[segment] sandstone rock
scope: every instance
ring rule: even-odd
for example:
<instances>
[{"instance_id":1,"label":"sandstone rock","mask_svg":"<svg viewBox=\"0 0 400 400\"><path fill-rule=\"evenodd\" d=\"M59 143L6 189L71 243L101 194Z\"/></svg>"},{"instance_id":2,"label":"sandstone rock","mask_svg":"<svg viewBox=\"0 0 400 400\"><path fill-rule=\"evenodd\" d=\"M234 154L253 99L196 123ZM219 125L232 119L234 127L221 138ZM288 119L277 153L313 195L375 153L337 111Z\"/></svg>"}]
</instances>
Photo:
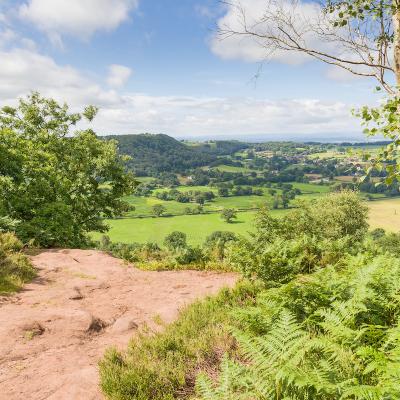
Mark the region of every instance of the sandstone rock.
<instances>
[{"instance_id":1,"label":"sandstone rock","mask_svg":"<svg viewBox=\"0 0 400 400\"><path fill-rule=\"evenodd\" d=\"M121 317L115 321L111 329L113 333L121 333L138 328L137 324L132 317L126 316L125 317Z\"/></svg>"}]
</instances>

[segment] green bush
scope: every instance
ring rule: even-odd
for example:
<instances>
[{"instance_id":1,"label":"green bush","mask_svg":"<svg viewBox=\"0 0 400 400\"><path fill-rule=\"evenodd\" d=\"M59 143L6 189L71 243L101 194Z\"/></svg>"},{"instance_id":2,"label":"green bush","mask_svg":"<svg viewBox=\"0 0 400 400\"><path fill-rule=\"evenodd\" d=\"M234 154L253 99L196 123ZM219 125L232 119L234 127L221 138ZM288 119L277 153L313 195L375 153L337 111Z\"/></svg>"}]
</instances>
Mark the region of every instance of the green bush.
<instances>
[{"instance_id":1,"label":"green bush","mask_svg":"<svg viewBox=\"0 0 400 400\"><path fill-rule=\"evenodd\" d=\"M236 236L229 232L215 232L208 237L203 247L191 247L186 244L186 236L181 232L176 231L168 235L165 239L164 243L167 248L165 249L160 248L156 243L147 243L143 244L137 243L128 244L111 242L108 236L104 236L95 244L98 249L110 252L114 256L133 263L139 268L146 270L178 270L187 269L204 270L231 271L232 269L225 256L225 253L229 244L236 240Z\"/></svg>"},{"instance_id":2,"label":"green bush","mask_svg":"<svg viewBox=\"0 0 400 400\"><path fill-rule=\"evenodd\" d=\"M187 238L185 233L178 231L174 231L165 237L164 241L164 245L168 250L172 251L176 251L180 249L183 249L187 247Z\"/></svg>"},{"instance_id":3,"label":"green bush","mask_svg":"<svg viewBox=\"0 0 400 400\"><path fill-rule=\"evenodd\" d=\"M399 373L400 369L400 305L399 301L400 277L400 260L392 256L365 254L347 258L340 268L330 267L305 276L299 276L288 284L264 292L260 295L256 307L236 309L237 320L235 324L239 329L234 330L234 335L239 344L240 358L225 357L221 365L221 372L218 382L202 373L197 379L197 388L200 399L252 399L257 400L312 399L316 400L337 399L400 399Z\"/></svg>"},{"instance_id":4,"label":"green bush","mask_svg":"<svg viewBox=\"0 0 400 400\"><path fill-rule=\"evenodd\" d=\"M383 251L394 255L400 257L400 233L387 233L375 230L371 233L374 239L375 244Z\"/></svg>"},{"instance_id":5,"label":"green bush","mask_svg":"<svg viewBox=\"0 0 400 400\"><path fill-rule=\"evenodd\" d=\"M330 195L311 202L303 203L301 207L290 212L282 218L273 218L267 209L263 209L258 213L256 221L256 232L250 240L242 239L234 244L231 252L230 261L248 277L255 276L272 285L289 282L297 273L310 273L317 269L338 263L349 254L356 254L362 247L367 231L367 210L355 192L342 192L342 193Z\"/></svg>"},{"instance_id":6,"label":"green bush","mask_svg":"<svg viewBox=\"0 0 400 400\"><path fill-rule=\"evenodd\" d=\"M16 291L21 288L24 283L32 279L35 275L35 271L28 259L21 251L23 247L22 242L17 239L13 233L0 233L0 294L4 295Z\"/></svg>"}]
</instances>

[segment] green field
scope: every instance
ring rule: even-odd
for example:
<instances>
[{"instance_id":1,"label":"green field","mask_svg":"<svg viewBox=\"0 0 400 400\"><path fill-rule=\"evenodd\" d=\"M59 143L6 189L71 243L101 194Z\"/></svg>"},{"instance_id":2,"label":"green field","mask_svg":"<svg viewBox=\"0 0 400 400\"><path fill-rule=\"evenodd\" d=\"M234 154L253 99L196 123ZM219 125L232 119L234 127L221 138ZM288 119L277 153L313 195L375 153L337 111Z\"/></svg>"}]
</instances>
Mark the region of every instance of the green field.
<instances>
[{"instance_id":1,"label":"green field","mask_svg":"<svg viewBox=\"0 0 400 400\"><path fill-rule=\"evenodd\" d=\"M228 165L220 165L220 166L213 168L216 169L217 169L223 172L236 172L249 173L256 170L244 167L239 167Z\"/></svg>"},{"instance_id":2,"label":"green field","mask_svg":"<svg viewBox=\"0 0 400 400\"><path fill-rule=\"evenodd\" d=\"M238 214L238 220L234 223L228 224L221 219L219 214L186 215L171 217L149 218L128 218L108 221L110 228L108 234L113 242L114 241L129 243L134 242L156 242L162 245L165 236L174 231L181 231L187 234L188 242L193 245L198 245L202 244L207 236L211 233L218 230L225 230L246 235L248 231L252 229L252 222L254 218L254 212L243 212ZM99 238L102 234L95 234L93 238Z\"/></svg>"},{"instance_id":3,"label":"green field","mask_svg":"<svg viewBox=\"0 0 400 400\"><path fill-rule=\"evenodd\" d=\"M217 194L217 189L213 187L207 186L185 186L181 185L173 189L185 193L191 191L205 192L209 192L211 191ZM160 188L153 191L154 194L165 191L169 191L171 189Z\"/></svg>"},{"instance_id":4,"label":"green field","mask_svg":"<svg viewBox=\"0 0 400 400\"><path fill-rule=\"evenodd\" d=\"M136 177L135 179L141 183L148 183L153 181L157 179L154 179L156 178L150 177L144 176L146 177Z\"/></svg>"},{"instance_id":5,"label":"green field","mask_svg":"<svg viewBox=\"0 0 400 400\"><path fill-rule=\"evenodd\" d=\"M174 201L165 201L158 199L154 197L144 197L131 196L124 198L127 202L135 207L134 211L127 214L132 217L142 216L146 216L148 217L153 215L152 211L152 207L156 204L162 204L166 209L166 213L174 215L183 214L186 207L194 207L194 204L181 203Z\"/></svg>"},{"instance_id":6,"label":"green field","mask_svg":"<svg viewBox=\"0 0 400 400\"><path fill-rule=\"evenodd\" d=\"M128 243L137 242L156 242L162 245L165 236L174 231L181 231L186 233L189 244L194 245L198 245L202 244L207 236L213 232L218 230L234 232L243 235L247 235L250 231L254 229L254 220L255 212L240 212L235 223L226 223L221 219L219 214L186 215L171 217L149 218L126 218L107 221L111 229L107 234L112 241ZM287 210L274 210L273 213L276 216L282 215ZM96 233L92 235L94 239L99 239L103 234Z\"/></svg>"},{"instance_id":7,"label":"green field","mask_svg":"<svg viewBox=\"0 0 400 400\"><path fill-rule=\"evenodd\" d=\"M176 230L181 231L187 234L188 242L192 245L200 245L208 235L217 230L226 230L245 235L254 229L254 218L256 211L238 212L238 218L236 222L229 224L223 221L218 213L195 215L182 215L171 217L124 218L107 221L110 227L108 234L112 240L126 243L139 242L155 242L162 244L166 235ZM366 204L370 207L369 220L371 229L381 227L389 231L400 232L400 198L370 201ZM212 206L205 207L205 210L220 206L219 200L224 201L224 207L233 206L237 207L253 205L251 201L257 202L258 196L241 196L243 197L218 198ZM142 203L139 208L142 207L143 212L150 215L150 211L145 208L159 200L151 198L136 198L137 201ZM166 202L158 201L170 206L170 211L177 207L188 205L173 202ZM283 215L288 210L271 210L274 216ZM309 198L319 193L301 195L297 198ZM101 238L101 234L96 233L92 235L96 239ZM319 188L327 188L323 186L315 186Z\"/></svg>"},{"instance_id":8,"label":"green field","mask_svg":"<svg viewBox=\"0 0 400 400\"><path fill-rule=\"evenodd\" d=\"M206 214L196 215L185 215L186 207L195 208L195 203L181 203L174 201L165 201L152 197L141 197L131 196L126 199L137 208L125 218L107 221L110 227L109 235L112 241L129 243L136 242L155 242L162 244L166 235L176 230L186 233L190 245L201 245L207 236L217 230L228 230L239 234L246 235L254 228L255 209L265 204L272 205L272 196L268 193L268 189L263 188L264 196L241 196L217 197L203 206ZM385 199L368 202L370 209L370 220L371 228L382 227L390 231L400 231L400 199ZM293 183L294 187L302 190L302 194L295 199L311 199L326 194L330 191L330 186L300 183ZM219 211L224 208L233 208L244 211L238 213L238 219L234 223L228 224L221 219ZM166 208L166 216L158 218L152 216L152 208L153 204L163 204ZM197 191L216 191L216 189L205 186L181 186L176 189L185 192L190 190ZM273 214L277 216L284 214L287 210L271 210ZM94 234L94 238L98 239L102 234Z\"/></svg>"},{"instance_id":9,"label":"green field","mask_svg":"<svg viewBox=\"0 0 400 400\"><path fill-rule=\"evenodd\" d=\"M327 193L330 191L330 187L326 185L320 185L309 183L301 183L293 182L292 184L294 188L297 188L301 190L303 194L318 193Z\"/></svg>"},{"instance_id":10,"label":"green field","mask_svg":"<svg viewBox=\"0 0 400 400\"><path fill-rule=\"evenodd\" d=\"M174 201L165 201L152 197L144 197L130 196L125 199L135 207L135 211L129 213L125 218L107 221L111 228L108 234L112 241L116 241L128 243L153 241L162 244L166 235L175 230L181 231L186 233L190 244L194 245L201 244L208 235L217 230L227 230L245 235L253 229L253 222L256 209L266 204L271 207L273 198L268 192L268 188L263 188L264 195L217 197L203 206L206 214L196 215L186 215L185 209L197 207L195 203L181 203ZM299 183L293 183L294 188L299 188L303 193L295 199L307 198L308 199L317 197L329 191L329 186ZM221 219L219 212L225 208L234 208L240 211L236 222L228 224ZM183 192L192 191L212 191L216 193L218 189L207 186L181 186L176 189ZM163 204L166 209L166 216L158 218L153 217L152 208L156 204ZM287 210L272 210L273 215L281 215ZM156 189L156 193L168 189ZM99 238L101 234L94 234L94 238Z\"/></svg>"}]
</instances>

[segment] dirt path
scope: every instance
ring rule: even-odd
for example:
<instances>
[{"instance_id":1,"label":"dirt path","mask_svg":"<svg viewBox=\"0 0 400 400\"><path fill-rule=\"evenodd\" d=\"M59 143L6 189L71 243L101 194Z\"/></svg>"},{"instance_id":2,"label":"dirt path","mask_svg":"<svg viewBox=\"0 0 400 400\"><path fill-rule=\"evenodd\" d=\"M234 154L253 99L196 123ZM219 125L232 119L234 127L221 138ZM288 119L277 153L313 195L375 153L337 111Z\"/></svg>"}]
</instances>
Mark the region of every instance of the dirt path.
<instances>
[{"instance_id":1,"label":"dirt path","mask_svg":"<svg viewBox=\"0 0 400 400\"><path fill-rule=\"evenodd\" d=\"M8 299L0 299L0 400L90 400L103 398L98 388L98 377L97 364L105 349L110 346L125 347L137 328L146 323L154 327L154 316L160 316L164 322L171 322L176 318L180 308L197 298L215 293L223 286L232 286L237 278L232 274L221 274L190 271L145 272L126 266L120 261L104 253L90 250L51 250L32 257L33 264L39 269L39 276L21 292Z\"/></svg>"}]
</instances>

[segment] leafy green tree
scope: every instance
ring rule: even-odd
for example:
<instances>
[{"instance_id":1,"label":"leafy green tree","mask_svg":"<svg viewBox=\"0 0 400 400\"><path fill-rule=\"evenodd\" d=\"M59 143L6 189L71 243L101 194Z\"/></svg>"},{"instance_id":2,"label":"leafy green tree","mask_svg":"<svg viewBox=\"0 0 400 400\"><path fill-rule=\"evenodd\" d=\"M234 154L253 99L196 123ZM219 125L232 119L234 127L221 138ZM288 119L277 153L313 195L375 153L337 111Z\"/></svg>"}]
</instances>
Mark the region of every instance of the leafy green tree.
<instances>
[{"instance_id":1,"label":"leafy green tree","mask_svg":"<svg viewBox=\"0 0 400 400\"><path fill-rule=\"evenodd\" d=\"M235 209L231 208L226 208L221 211L221 217L225 222L230 223L235 219L237 219L237 212Z\"/></svg>"},{"instance_id":2,"label":"leafy green tree","mask_svg":"<svg viewBox=\"0 0 400 400\"><path fill-rule=\"evenodd\" d=\"M120 215L130 207L120 198L133 191L136 183L132 175L124 170L125 157L119 155L115 141L100 140L91 129L77 130L76 125L82 118L91 123L98 110L92 106L87 107L82 113L71 113L67 105L60 105L55 100L43 98L37 93L33 93L25 99L20 99L17 107L3 107L0 112L0 216L20 221L14 230L23 241L34 239L37 244L43 246L81 246L87 242L87 233L91 231L105 232L107 228L103 218L110 218Z\"/></svg>"},{"instance_id":3,"label":"leafy green tree","mask_svg":"<svg viewBox=\"0 0 400 400\"><path fill-rule=\"evenodd\" d=\"M287 209L289 207L290 199L287 193L285 192L283 192L281 198L281 200L283 208Z\"/></svg>"},{"instance_id":4,"label":"leafy green tree","mask_svg":"<svg viewBox=\"0 0 400 400\"><path fill-rule=\"evenodd\" d=\"M201 194L197 194L194 198L194 200L197 204L201 205L204 205L205 201L205 199L204 195L200 193Z\"/></svg>"},{"instance_id":5,"label":"leafy green tree","mask_svg":"<svg viewBox=\"0 0 400 400\"><path fill-rule=\"evenodd\" d=\"M219 261L222 261L225 257L225 251L228 244L233 242L237 240L236 236L233 232L225 231L216 231L209 235L206 239L203 246L208 252L214 254Z\"/></svg>"},{"instance_id":6,"label":"leafy green tree","mask_svg":"<svg viewBox=\"0 0 400 400\"><path fill-rule=\"evenodd\" d=\"M229 192L228 188L224 187L220 187L218 190L218 195L221 197L227 197L229 196Z\"/></svg>"},{"instance_id":7,"label":"leafy green tree","mask_svg":"<svg viewBox=\"0 0 400 400\"><path fill-rule=\"evenodd\" d=\"M155 204L152 208L152 210L153 214L157 217L161 217L166 211L166 207L161 204Z\"/></svg>"},{"instance_id":8,"label":"leafy green tree","mask_svg":"<svg viewBox=\"0 0 400 400\"><path fill-rule=\"evenodd\" d=\"M185 233L178 231L174 231L166 236L164 240L164 244L167 248L168 250L172 251L176 251L180 249L183 249L187 247L187 238Z\"/></svg>"}]
</instances>

